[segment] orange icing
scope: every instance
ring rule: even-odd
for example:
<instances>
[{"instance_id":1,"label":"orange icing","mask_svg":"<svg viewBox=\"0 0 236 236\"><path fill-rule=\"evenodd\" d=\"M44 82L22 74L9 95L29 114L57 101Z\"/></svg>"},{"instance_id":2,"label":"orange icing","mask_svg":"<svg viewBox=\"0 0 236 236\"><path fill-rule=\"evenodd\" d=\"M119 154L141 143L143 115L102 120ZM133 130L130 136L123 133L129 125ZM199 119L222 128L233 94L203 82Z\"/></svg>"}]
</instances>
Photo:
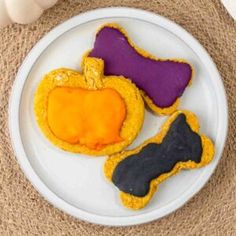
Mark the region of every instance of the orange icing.
<instances>
[{"instance_id":1,"label":"orange icing","mask_svg":"<svg viewBox=\"0 0 236 236\"><path fill-rule=\"evenodd\" d=\"M90 90L82 88L60 87L56 87L49 93L47 114L48 124L51 130L57 138L72 144L78 143L86 146L91 149L100 150L106 145L122 141L123 140L120 136L120 131L123 123L126 117L126 108L125 103L120 94L113 89L109 88L94 90Z\"/></svg>"}]
</instances>

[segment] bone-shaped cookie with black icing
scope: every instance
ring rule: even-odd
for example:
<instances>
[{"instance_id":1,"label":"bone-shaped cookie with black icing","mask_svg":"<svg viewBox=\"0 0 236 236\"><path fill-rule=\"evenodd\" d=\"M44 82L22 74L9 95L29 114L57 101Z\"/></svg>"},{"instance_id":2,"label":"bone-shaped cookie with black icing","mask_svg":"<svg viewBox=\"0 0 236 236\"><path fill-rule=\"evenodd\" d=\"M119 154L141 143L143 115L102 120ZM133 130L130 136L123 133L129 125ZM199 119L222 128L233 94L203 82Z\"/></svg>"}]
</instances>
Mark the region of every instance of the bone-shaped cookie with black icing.
<instances>
[{"instance_id":1,"label":"bone-shaped cookie with black icing","mask_svg":"<svg viewBox=\"0 0 236 236\"><path fill-rule=\"evenodd\" d=\"M213 159L214 153L214 146L211 140L204 135L199 135L199 125L197 117L192 112L186 111L177 111L170 116L164 124L158 134L133 150L123 152L109 156L104 166L104 171L105 175L120 191L120 197L123 204L125 206L132 209L139 209L144 207L151 199L157 188L160 183L169 177L177 173L182 169L192 169L201 167L206 165Z\"/></svg>"},{"instance_id":2,"label":"bone-shaped cookie with black icing","mask_svg":"<svg viewBox=\"0 0 236 236\"><path fill-rule=\"evenodd\" d=\"M85 55L85 56L95 57L103 59L105 63L105 75L121 75L129 79L139 88L144 99L151 110L158 114L171 114L176 110L179 104L180 98L186 88L191 82L193 75L193 68L189 63L182 59L162 59L158 58L144 50L139 48L133 43L124 29L117 24L105 24L97 32L93 49Z\"/></svg>"}]
</instances>

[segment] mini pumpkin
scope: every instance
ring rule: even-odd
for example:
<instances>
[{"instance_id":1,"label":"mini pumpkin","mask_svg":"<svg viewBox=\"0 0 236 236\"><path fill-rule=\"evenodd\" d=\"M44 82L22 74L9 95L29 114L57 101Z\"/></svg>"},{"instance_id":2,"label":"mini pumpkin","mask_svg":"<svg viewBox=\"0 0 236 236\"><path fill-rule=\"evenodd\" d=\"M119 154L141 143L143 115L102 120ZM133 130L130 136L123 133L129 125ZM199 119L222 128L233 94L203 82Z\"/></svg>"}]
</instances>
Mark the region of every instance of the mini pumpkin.
<instances>
[{"instance_id":1,"label":"mini pumpkin","mask_svg":"<svg viewBox=\"0 0 236 236\"><path fill-rule=\"evenodd\" d=\"M26 24L30 23L36 20L43 14L44 10L45 10L53 6L57 1L58 0L5 0L1 0L0 3L0 27L3 27L11 23L15 23Z\"/></svg>"},{"instance_id":2,"label":"mini pumpkin","mask_svg":"<svg viewBox=\"0 0 236 236\"><path fill-rule=\"evenodd\" d=\"M74 70L63 68L54 70L48 73L40 83L36 92L34 102L34 108L35 116L40 128L49 140L57 146L68 151L93 155L102 155L115 153L120 151L131 143L135 138L142 126L144 115L144 104L138 89L131 81L121 76L103 76L104 64L103 60L94 58L86 58L84 66L84 75Z\"/></svg>"}]
</instances>

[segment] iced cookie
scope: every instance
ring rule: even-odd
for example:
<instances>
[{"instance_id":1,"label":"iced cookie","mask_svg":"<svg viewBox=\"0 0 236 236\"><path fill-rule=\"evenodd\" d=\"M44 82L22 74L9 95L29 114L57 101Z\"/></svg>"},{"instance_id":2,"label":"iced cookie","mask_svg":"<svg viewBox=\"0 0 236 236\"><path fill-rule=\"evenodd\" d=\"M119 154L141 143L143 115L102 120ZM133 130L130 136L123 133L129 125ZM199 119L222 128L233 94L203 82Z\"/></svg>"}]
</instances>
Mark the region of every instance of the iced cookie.
<instances>
[{"instance_id":1,"label":"iced cookie","mask_svg":"<svg viewBox=\"0 0 236 236\"><path fill-rule=\"evenodd\" d=\"M179 104L179 100L187 86L189 85L193 76L193 69L189 63L181 59L168 59L166 60L158 58L139 48L132 42L123 28L116 24L106 24L100 28L96 35L93 49L86 54L85 56L95 57L103 59L105 63L105 68L104 75L121 75L132 80L142 92L142 94L148 106L157 114L171 114L176 110Z\"/></svg>"},{"instance_id":2,"label":"iced cookie","mask_svg":"<svg viewBox=\"0 0 236 236\"><path fill-rule=\"evenodd\" d=\"M54 70L48 73L40 83L35 94L34 105L35 116L39 126L47 138L58 147L68 151L93 155L102 155L115 153L120 151L131 143L135 138L141 128L144 117L144 105L139 91L131 81L121 76L110 76L106 77L103 75L104 65L103 60L95 58L86 58L85 62L83 74L73 70L62 68Z\"/></svg>"},{"instance_id":3,"label":"iced cookie","mask_svg":"<svg viewBox=\"0 0 236 236\"><path fill-rule=\"evenodd\" d=\"M199 134L199 124L196 116L192 113L188 111L177 111L170 116L164 124L158 134L133 150L129 151L125 151L109 157L105 163L104 168L105 176L120 190L120 197L123 204L125 206L132 209L139 209L144 207L149 202L156 191L160 183L169 177L176 174L182 169L192 169L201 167L206 165L213 159L214 153L214 147L212 141L204 135Z\"/></svg>"}]
</instances>

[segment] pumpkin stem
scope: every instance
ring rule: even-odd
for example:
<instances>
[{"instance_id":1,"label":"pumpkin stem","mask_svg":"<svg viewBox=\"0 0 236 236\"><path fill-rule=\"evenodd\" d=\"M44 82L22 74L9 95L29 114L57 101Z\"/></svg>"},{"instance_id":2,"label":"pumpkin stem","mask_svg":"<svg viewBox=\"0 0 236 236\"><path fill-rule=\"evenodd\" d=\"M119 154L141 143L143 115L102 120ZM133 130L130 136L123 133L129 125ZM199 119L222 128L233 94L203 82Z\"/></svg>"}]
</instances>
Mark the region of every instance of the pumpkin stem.
<instances>
[{"instance_id":1,"label":"pumpkin stem","mask_svg":"<svg viewBox=\"0 0 236 236\"><path fill-rule=\"evenodd\" d=\"M86 57L84 60L84 76L89 89L98 89L103 87L102 78L103 78L104 64L103 60L96 58L90 57Z\"/></svg>"}]
</instances>

